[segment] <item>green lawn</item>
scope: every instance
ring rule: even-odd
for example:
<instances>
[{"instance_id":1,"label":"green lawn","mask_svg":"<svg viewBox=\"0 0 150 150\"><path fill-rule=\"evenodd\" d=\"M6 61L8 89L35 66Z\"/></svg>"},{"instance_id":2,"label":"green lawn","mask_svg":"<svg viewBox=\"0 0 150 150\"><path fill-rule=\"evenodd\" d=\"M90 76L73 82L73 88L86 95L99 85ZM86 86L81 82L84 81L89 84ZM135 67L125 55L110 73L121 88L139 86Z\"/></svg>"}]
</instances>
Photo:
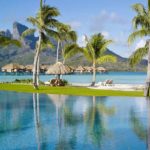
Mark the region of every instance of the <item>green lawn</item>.
<instances>
[{"instance_id":1,"label":"green lawn","mask_svg":"<svg viewBox=\"0 0 150 150\"><path fill-rule=\"evenodd\" d=\"M85 87L72 87L68 86L64 87L57 87L41 86L40 85L39 90L35 90L31 85L13 84L0 84L0 90L3 91L14 91L18 92L33 93L38 93L53 94L57 94L72 95L89 96L133 96L142 97L143 95L143 91L119 91L107 90L103 90L89 89Z\"/></svg>"}]
</instances>

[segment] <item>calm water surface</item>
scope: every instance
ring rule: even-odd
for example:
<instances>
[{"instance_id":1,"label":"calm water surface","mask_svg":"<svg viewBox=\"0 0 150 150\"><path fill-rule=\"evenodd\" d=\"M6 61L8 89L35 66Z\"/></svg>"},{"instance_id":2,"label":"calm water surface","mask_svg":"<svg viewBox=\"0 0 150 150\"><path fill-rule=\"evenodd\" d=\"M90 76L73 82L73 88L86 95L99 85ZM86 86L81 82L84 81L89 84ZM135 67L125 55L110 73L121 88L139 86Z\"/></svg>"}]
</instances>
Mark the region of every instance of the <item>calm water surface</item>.
<instances>
[{"instance_id":1,"label":"calm water surface","mask_svg":"<svg viewBox=\"0 0 150 150\"><path fill-rule=\"evenodd\" d=\"M150 124L150 112L150 107L149 102L145 98L117 97L78 97L74 96L52 95L47 95L29 94L10 92L0 92L0 150L45 150L148 150L148 141L150 141L150 137L148 135Z\"/></svg>"},{"instance_id":2,"label":"calm water surface","mask_svg":"<svg viewBox=\"0 0 150 150\"><path fill-rule=\"evenodd\" d=\"M146 73L142 72L110 72L108 73L103 74L98 72L96 78L98 83L99 82L109 79L113 80L114 83L120 84L124 83L129 84L144 84L145 82L146 77ZM78 74L64 75L63 78L67 80L71 83L91 83L92 81L92 74L88 73L90 74L86 73L88 74ZM7 75L3 73L0 73L0 82L7 82L14 81L16 79L30 79L33 77L30 75L24 75L20 74L16 75ZM40 75L40 80L42 81L46 81L50 80L55 77L51 75Z\"/></svg>"}]
</instances>

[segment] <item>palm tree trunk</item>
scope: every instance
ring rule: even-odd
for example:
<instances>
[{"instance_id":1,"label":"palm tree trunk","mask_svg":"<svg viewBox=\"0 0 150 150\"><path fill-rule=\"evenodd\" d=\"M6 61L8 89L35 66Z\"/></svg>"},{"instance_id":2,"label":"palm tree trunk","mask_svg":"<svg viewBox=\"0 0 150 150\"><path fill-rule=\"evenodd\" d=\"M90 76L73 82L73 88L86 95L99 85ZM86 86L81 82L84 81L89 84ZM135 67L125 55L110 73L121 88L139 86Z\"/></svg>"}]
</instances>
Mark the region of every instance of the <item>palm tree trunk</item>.
<instances>
[{"instance_id":1,"label":"palm tree trunk","mask_svg":"<svg viewBox=\"0 0 150 150\"><path fill-rule=\"evenodd\" d=\"M56 61L57 64L59 57L59 51L60 45L60 41L59 39L57 44L57 48Z\"/></svg>"},{"instance_id":2,"label":"palm tree trunk","mask_svg":"<svg viewBox=\"0 0 150 150\"><path fill-rule=\"evenodd\" d=\"M37 82L38 79L37 77L38 73L37 72L38 68L37 70L38 66L39 54L40 53L41 45L41 31L39 34L39 39L37 47L36 52L34 59L33 70L33 85L35 89L38 89L39 84L38 86L38 80Z\"/></svg>"},{"instance_id":3,"label":"palm tree trunk","mask_svg":"<svg viewBox=\"0 0 150 150\"><path fill-rule=\"evenodd\" d=\"M147 77L146 84L144 92L144 96L150 96L150 40L148 41L149 47L148 58L148 62L147 73Z\"/></svg>"},{"instance_id":4,"label":"palm tree trunk","mask_svg":"<svg viewBox=\"0 0 150 150\"><path fill-rule=\"evenodd\" d=\"M38 56L37 67L37 77L36 82L37 80L37 86L39 86L39 79L40 67L40 56Z\"/></svg>"},{"instance_id":5,"label":"palm tree trunk","mask_svg":"<svg viewBox=\"0 0 150 150\"><path fill-rule=\"evenodd\" d=\"M65 64L64 51L62 41L60 44L62 51L62 56L63 62L61 63Z\"/></svg>"},{"instance_id":6,"label":"palm tree trunk","mask_svg":"<svg viewBox=\"0 0 150 150\"><path fill-rule=\"evenodd\" d=\"M94 86L95 85L96 77L96 69L95 60L93 63L93 77L91 86Z\"/></svg>"}]
</instances>

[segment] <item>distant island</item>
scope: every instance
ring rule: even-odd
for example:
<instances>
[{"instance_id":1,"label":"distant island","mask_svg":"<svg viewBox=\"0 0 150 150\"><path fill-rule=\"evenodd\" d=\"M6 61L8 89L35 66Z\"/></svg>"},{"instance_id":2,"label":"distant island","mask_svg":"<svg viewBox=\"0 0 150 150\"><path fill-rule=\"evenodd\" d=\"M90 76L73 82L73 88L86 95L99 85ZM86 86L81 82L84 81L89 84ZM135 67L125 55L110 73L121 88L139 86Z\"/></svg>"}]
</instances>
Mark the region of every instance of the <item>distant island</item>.
<instances>
[{"instance_id":1,"label":"distant island","mask_svg":"<svg viewBox=\"0 0 150 150\"><path fill-rule=\"evenodd\" d=\"M11 63L18 63L24 65L33 64L34 53L36 41L39 39L35 35L31 35L29 36L28 36L22 40L23 47L22 48L14 47L16 46L2 47L0 49L0 68L5 65ZM101 65L101 66L106 68L111 71L146 71L147 60L144 60L136 67L134 69L129 66L128 62L128 58L123 58L125 57L120 56L112 51L111 50L107 50L107 53L110 54L115 55L118 59L117 63L113 64L109 63ZM56 59L56 49L57 43L55 40L51 39L52 40L55 47L54 49L47 49L42 52L41 55L40 60L41 58L41 64L51 64L55 63ZM21 37L21 35L28 27L18 22L14 22L13 25L13 31L11 34L10 30L3 31L3 34L8 37L19 40ZM89 63L84 59L83 59L81 55L76 55L78 56L74 56L71 60L67 60L66 64L73 66L78 66L78 64L82 65L83 66L88 66L92 65Z\"/></svg>"}]
</instances>

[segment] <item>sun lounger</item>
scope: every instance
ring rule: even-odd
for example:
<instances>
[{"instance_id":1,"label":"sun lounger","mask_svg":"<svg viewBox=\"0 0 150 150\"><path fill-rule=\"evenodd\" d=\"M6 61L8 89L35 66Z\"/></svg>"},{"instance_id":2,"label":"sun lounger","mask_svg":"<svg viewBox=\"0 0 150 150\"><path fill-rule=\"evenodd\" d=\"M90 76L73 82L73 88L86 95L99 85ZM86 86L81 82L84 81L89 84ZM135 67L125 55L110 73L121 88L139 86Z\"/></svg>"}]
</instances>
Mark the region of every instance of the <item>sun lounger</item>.
<instances>
[{"instance_id":1,"label":"sun lounger","mask_svg":"<svg viewBox=\"0 0 150 150\"><path fill-rule=\"evenodd\" d=\"M108 80L108 83L107 81L106 86L112 86L113 84L113 80Z\"/></svg>"},{"instance_id":2,"label":"sun lounger","mask_svg":"<svg viewBox=\"0 0 150 150\"><path fill-rule=\"evenodd\" d=\"M113 80L106 80L102 82L99 82L99 85L104 86L110 86L111 85L112 87L113 83Z\"/></svg>"}]
</instances>

